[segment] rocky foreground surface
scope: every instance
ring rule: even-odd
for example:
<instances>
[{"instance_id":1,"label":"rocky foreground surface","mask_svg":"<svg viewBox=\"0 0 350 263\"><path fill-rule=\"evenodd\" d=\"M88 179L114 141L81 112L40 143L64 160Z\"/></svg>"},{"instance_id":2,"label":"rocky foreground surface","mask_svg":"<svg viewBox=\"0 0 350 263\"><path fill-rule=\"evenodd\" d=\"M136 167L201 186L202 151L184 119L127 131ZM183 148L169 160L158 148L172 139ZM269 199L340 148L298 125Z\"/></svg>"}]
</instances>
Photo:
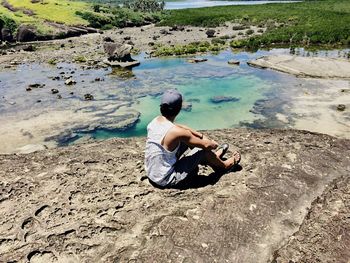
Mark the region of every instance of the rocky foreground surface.
<instances>
[{"instance_id":1,"label":"rocky foreground surface","mask_svg":"<svg viewBox=\"0 0 350 263\"><path fill-rule=\"evenodd\" d=\"M211 137L221 142L226 141L240 150L242 154L242 168L224 175L220 178L209 169L200 168L198 182L187 189L170 189L162 190L152 187L145 178L143 163L144 138L120 139L42 151L26 155L0 155L0 251L0 262L246 262L329 262L348 263L350 259L350 178L350 140L340 139L325 135L293 130L220 130L206 133Z\"/></svg>"}]
</instances>

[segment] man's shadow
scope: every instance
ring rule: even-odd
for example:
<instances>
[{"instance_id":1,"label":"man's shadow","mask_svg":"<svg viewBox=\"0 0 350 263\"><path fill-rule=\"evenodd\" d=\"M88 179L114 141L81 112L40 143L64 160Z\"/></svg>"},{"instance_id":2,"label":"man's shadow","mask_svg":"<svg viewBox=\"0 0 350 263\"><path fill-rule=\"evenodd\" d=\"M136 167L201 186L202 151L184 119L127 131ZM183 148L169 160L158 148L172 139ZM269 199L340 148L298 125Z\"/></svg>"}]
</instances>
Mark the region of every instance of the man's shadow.
<instances>
[{"instance_id":1,"label":"man's shadow","mask_svg":"<svg viewBox=\"0 0 350 263\"><path fill-rule=\"evenodd\" d=\"M214 185L219 181L222 176L228 173L241 171L244 168L238 164L234 166L228 171L226 172L214 172L207 176L205 175L198 175L199 169L197 169L190 174L187 178L177 184L177 185L169 187L161 187L152 182L153 181L148 180L150 184L157 188L162 189L177 189L181 190L194 189L205 187L209 185Z\"/></svg>"},{"instance_id":2,"label":"man's shadow","mask_svg":"<svg viewBox=\"0 0 350 263\"><path fill-rule=\"evenodd\" d=\"M180 189L178 190L195 189L205 187L209 185L214 185L219 181L221 177L228 173L241 171L244 168L238 164L237 164L228 171L226 172L214 172L207 176L205 175L200 175L198 174L198 170L194 171L189 177L178 184L169 188Z\"/></svg>"}]
</instances>

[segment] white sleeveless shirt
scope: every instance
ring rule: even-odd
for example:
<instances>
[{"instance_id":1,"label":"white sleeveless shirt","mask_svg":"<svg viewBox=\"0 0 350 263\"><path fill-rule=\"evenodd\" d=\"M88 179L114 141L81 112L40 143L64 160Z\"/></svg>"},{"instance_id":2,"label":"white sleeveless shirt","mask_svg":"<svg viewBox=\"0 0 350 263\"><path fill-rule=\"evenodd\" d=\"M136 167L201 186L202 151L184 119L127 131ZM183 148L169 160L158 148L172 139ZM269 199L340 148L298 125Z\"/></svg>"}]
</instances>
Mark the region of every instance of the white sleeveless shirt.
<instances>
[{"instance_id":1,"label":"white sleeveless shirt","mask_svg":"<svg viewBox=\"0 0 350 263\"><path fill-rule=\"evenodd\" d=\"M159 122L156 117L148 124L147 129L147 137L145 155L145 168L148 178L155 183L161 186L166 186L173 179L171 175L173 172L174 167L173 167L177 160L176 155L180 144L172 151L168 151L160 144L167 133L174 125L173 123L167 120L163 122Z\"/></svg>"}]
</instances>

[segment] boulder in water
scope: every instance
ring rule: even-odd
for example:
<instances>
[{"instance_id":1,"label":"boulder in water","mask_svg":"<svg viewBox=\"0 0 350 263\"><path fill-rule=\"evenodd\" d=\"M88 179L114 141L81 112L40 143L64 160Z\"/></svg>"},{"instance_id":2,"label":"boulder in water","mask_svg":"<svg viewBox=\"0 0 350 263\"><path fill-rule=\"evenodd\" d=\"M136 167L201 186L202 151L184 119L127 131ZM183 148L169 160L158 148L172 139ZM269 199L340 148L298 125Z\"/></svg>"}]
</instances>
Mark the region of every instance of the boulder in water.
<instances>
[{"instance_id":1,"label":"boulder in water","mask_svg":"<svg viewBox=\"0 0 350 263\"><path fill-rule=\"evenodd\" d=\"M130 67L136 66L140 64L140 62L136 60L134 60L131 56L131 51L133 47L132 45L119 43L114 43L106 42L108 43L104 43L104 49L108 56L108 59L104 61L104 63L111 66Z\"/></svg>"}]
</instances>

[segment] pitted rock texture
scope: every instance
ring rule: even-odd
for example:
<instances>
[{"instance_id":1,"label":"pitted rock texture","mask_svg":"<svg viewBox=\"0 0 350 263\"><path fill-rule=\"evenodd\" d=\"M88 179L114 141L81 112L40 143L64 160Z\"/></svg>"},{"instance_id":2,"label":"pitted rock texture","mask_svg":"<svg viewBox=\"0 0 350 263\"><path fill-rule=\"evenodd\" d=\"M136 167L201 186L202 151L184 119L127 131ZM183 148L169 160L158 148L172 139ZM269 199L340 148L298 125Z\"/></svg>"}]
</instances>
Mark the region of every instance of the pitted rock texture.
<instances>
[{"instance_id":1,"label":"pitted rock texture","mask_svg":"<svg viewBox=\"0 0 350 263\"><path fill-rule=\"evenodd\" d=\"M286 262L290 259L300 260L299 251L293 248L303 243L304 250L315 249L301 239L290 243L289 239L295 234L307 235L304 239L310 238L308 232L301 232L309 220L320 220L313 214L318 208L321 214L328 206L317 208L317 201L329 192L341 190L336 188L324 189L335 180L348 177L350 170L350 141L325 135L293 130L257 130L231 129L205 132L209 137L221 142L228 142L231 146L230 150L240 149L242 155L241 170L228 173L219 178L210 168L202 167L199 172L198 184L186 189L157 189L144 180L143 157L145 138L118 139L42 151L26 155L0 155L0 262L248 262L270 262L284 256L280 262ZM338 246L336 251L338 262L347 262L348 256L344 246ZM338 204L346 223L349 216L348 199L343 199L344 204ZM318 243L317 254L327 253L335 243ZM336 231L316 227L314 231L325 238ZM345 195L349 188L349 179L345 183ZM292 247L286 252L282 249L285 244ZM326 257L319 257L321 262L328 262ZM344 234L338 242L348 237Z\"/></svg>"},{"instance_id":2,"label":"pitted rock texture","mask_svg":"<svg viewBox=\"0 0 350 263\"><path fill-rule=\"evenodd\" d=\"M273 263L280 263L287 262L291 263L298 262L312 263L321 262L329 262L346 263L350 262L350 175L335 179L325 191L323 195L317 198L312 204L312 206L299 230L289 239L288 243L279 250L275 252Z\"/></svg>"}]
</instances>

